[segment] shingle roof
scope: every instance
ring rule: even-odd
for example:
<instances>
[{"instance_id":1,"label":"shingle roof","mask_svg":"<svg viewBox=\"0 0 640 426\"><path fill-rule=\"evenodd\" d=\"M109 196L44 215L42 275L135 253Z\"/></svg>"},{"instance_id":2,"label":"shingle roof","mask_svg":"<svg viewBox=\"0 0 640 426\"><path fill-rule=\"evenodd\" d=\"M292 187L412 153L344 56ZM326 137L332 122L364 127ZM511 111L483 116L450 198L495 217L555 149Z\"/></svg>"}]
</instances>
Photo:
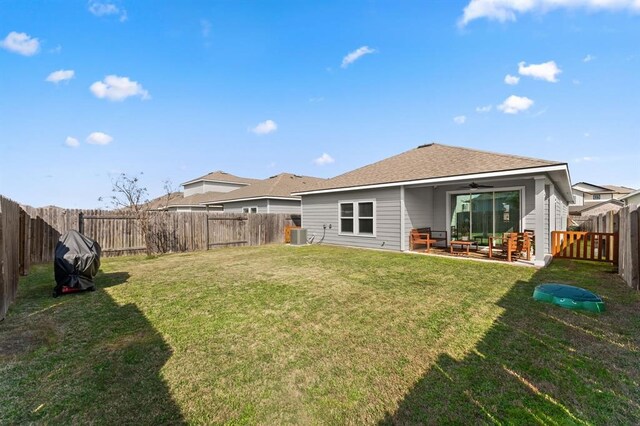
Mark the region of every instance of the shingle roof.
<instances>
[{"instance_id":1,"label":"shingle roof","mask_svg":"<svg viewBox=\"0 0 640 426\"><path fill-rule=\"evenodd\" d=\"M601 186L619 194L627 194L631 193L636 190L632 189L634 188L623 187L625 186L609 185L601 185Z\"/></svg>"},{"instance_id":2,"label":"shingle roof","mask_svg":"<svg viewBox=\"0 0 640 426\"><path fill-rule=\"evenodd\" d=\"M305 176L301 176L288 173L282 173L267 179L262 180L245 187L239 188L224 194L211 201L220 202L251 198L262 198L279 197L300 198L291 195L294 192L300 192L308 190L326 179Z\"/></svg>"},{"instance_id":3,"label":"shingle roof","mask_svg":"<svg viewBox=\"0 0 640 426\"><path fill-rule=\"evenodd\" d=\"M214 181L236 183L242 183L249 184L260 181L259 179L247 178L236 176L219 170L207 174L203 176L190 180L182 184L183 185L199 181Z\"/></svg>"},{"instance_id":4,"label":"shingle roof","mask_svg":"<svg viewBox=\"0 0 640 426\"><path fill-rule=\"evenodd\" d=\"M197 206L201 205L205 203L216 201L220 197L225 195L228 193L216 192L205 192L191 195L185 197L182 193L180 197L177 197L171 200L168 205L171 206Z\"/></svg>"},{"instance_id":5,"label":"shingle roof","mask_svg":"<svg viewBox=\"0 0 640 426\"><path fill-rule=\"evenodd\" d=\"M146 208L150 210L154 210L161 209L167 206L167 204L174 200L183 196L182 192L171 192L173 193L163 195L159 197L153 199L146 203Z\"/></svg>"},{"instance_id":6,"label":"shingle roof","mask_svg":"<svg viewBox=\"0 0 640 426\"><path fill-rule=\"evenodd\" d=\"M595 203L591 203L579 206L569 206L569 214L574 215L580 215L581 213L594 208L599 207L606 204L612 204L623 207L624 203L618 200L614 199L609 199L604 201Z\"/></svg>"},{"instance_id":7,"label":"shingle roof","mask_svg":"<svg viewBox=\"0 0 640 426\"><path fill-rule=\"evenodd\" d=\"M432 143L418 147L402 153L324 181L309 190L318 190L344 188L358 186L400 182L490 172L566 164L562 162L537 159L513 155L495 153L460 147L450 146L437 143Z\"/></svg>"}]
</instances>

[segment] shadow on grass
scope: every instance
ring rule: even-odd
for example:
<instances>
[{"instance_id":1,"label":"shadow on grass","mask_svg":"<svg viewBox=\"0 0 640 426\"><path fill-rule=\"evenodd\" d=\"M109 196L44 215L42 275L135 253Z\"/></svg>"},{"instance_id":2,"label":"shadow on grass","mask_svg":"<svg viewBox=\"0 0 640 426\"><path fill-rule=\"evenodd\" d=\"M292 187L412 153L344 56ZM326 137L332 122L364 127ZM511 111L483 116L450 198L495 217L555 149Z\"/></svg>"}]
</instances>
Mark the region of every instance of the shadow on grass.
<instances>
[{"instance_id":1,"label":"shadow on grass","mask_svg":"<svg viewBox=\"0 0 640 426\"><path fill-rule=\"evenodd\" d=\"M640 298L623 284L619 278L610 274L610 267L599 264L584 264L573 274L571 261L555 262L550 268L539 271L530 282L518 282L499 303L504 312L474 349L460 360L445 354L441 355L430 369L405 396L394 413L388 413L380 424L503 423L529 424L536 423L567 424L593 423L598 424L640 424L639 357L640 324L637 318L640 306ZM607 312L600 315L568 310L552 305L533 301L531 297L536 284L549 281L578 285L600 294L607 304Z\"/></svg>"},{"instance_id":2,"label":"shadow on grass","mask_svg":"<svg viewBox=\"0 0 640 426\"><path fill-rule=\"evenodd\" d=\"M11 395L0 404L0 424L42 423L65 424L184 424L180 409L173 400L161 373L163 367L172 354L172 350L140 310L134 304L118 305L103 288L126 282L130 274L124 273L100 274L97 280L98 291L84 294L80 297L51 298L49 290L52 280L52 267L40 265L21 284L18 299L0 329L0 394Z\"/></svg>"},{"instance_id":3,"label":"shadow on grass","mask_svg":"<svg viewBox=\"0 0 640 426\"><path fill-rule=\"evenodd\" d=\"M99 288L107 288L118 285L125 284L129 279L131 275L127 272L118 272L104 273L101 269L96 276L95 279L96 286Z\"/></svg>"}]
</instances>

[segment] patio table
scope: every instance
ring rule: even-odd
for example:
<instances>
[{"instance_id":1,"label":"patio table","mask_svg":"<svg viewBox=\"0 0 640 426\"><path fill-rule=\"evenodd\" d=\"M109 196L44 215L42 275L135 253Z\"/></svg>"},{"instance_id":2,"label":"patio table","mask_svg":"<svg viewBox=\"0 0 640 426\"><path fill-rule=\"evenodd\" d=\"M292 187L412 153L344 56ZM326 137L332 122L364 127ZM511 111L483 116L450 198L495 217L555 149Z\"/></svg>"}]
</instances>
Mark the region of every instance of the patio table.
<instances>
[{"instance_id":1,"label":"patio table","mask_svg":"<svg viewBox=\"0 0 640 426\"><path fill-rule=\"evenodd\" d=\"M472 245L475 245L475 250L478 251L479 247L478 243L479 242L475 241L452 240L450 243L450 254L465 254L468 256L470 253L470 249ZM460 247L460 251L454 251L454 244Z\"/></svg>"}]
</instances>

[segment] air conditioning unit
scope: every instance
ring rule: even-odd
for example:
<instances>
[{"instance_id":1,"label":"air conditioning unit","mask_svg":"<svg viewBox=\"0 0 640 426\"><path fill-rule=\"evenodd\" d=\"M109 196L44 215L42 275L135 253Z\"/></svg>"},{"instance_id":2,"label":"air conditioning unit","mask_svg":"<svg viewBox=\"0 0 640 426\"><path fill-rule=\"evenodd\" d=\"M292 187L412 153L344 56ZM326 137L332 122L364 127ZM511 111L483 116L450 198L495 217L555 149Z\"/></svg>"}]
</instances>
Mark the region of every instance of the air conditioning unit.
<instances>
[{"instance_id":1,"label":"air conditioning unit","mask_svg":"<svg viewBox=\"0 0 640 426\"><path fill-rule=\"evenodd\" d=\"M292 229L291 232L291 245L305 245L307 242L307 229L299 228L301 229Z\"/></svg>"}]
</instances>

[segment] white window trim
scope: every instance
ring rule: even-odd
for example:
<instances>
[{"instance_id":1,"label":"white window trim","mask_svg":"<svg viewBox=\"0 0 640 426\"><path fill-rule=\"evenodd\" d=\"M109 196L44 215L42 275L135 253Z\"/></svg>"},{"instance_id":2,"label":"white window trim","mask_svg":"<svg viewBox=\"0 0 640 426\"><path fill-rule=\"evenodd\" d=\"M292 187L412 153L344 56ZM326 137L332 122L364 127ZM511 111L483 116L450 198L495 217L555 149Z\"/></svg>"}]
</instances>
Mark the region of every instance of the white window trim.
<instances>
[{"instance_id":1,"label":"white window trim","mask_svg":"<svg viewBox=\"0 0 640 426\"><path fill-rule=\"evenodd\" d=\"M256 206L243 206L242 209L242 213L244 214L248 214L252 213L251 210L251 209L255 209L256 210L255 213L259 213L258 207ZM247 209L247 212L243 211L246 209Z\"/></svg>"},{"instance_id":2,"label":"white window trim","mask_svg":"<svg viewBox=\"0 0 640 426\"><path fill-rule=\"evenodd\" d=\"M478 189L473 191L467 190L460 190L446 191L446 208L447 232L450 233L451 221L451 195L472 193L470 194L491 192L520 191L520 218L519 218L521 233L525 228L525 216L526 218L525 209L525 186L514 186L512 187L499 187ZM495 214L493 220L493 228L495 231Z\"/></svg>"},{"instance_id":3,"label":"white window trim","mask_svg":"<svg viewBox=\"0 0 640 426\"><path fill-rule=\"evenodd\" d=\"M338 235L343 236L351 236L369 238L376 238L377 222L377 214L376 199L364 199L360 200L338 200ZM360 234L359 231L359 203L372 203L373 211L373 234L366 233ZM353 233L346 232L342 232L342 227L341 204L353 204ZM370 219L367 216L366 219Z\"/></svg>"}]
</instances>

